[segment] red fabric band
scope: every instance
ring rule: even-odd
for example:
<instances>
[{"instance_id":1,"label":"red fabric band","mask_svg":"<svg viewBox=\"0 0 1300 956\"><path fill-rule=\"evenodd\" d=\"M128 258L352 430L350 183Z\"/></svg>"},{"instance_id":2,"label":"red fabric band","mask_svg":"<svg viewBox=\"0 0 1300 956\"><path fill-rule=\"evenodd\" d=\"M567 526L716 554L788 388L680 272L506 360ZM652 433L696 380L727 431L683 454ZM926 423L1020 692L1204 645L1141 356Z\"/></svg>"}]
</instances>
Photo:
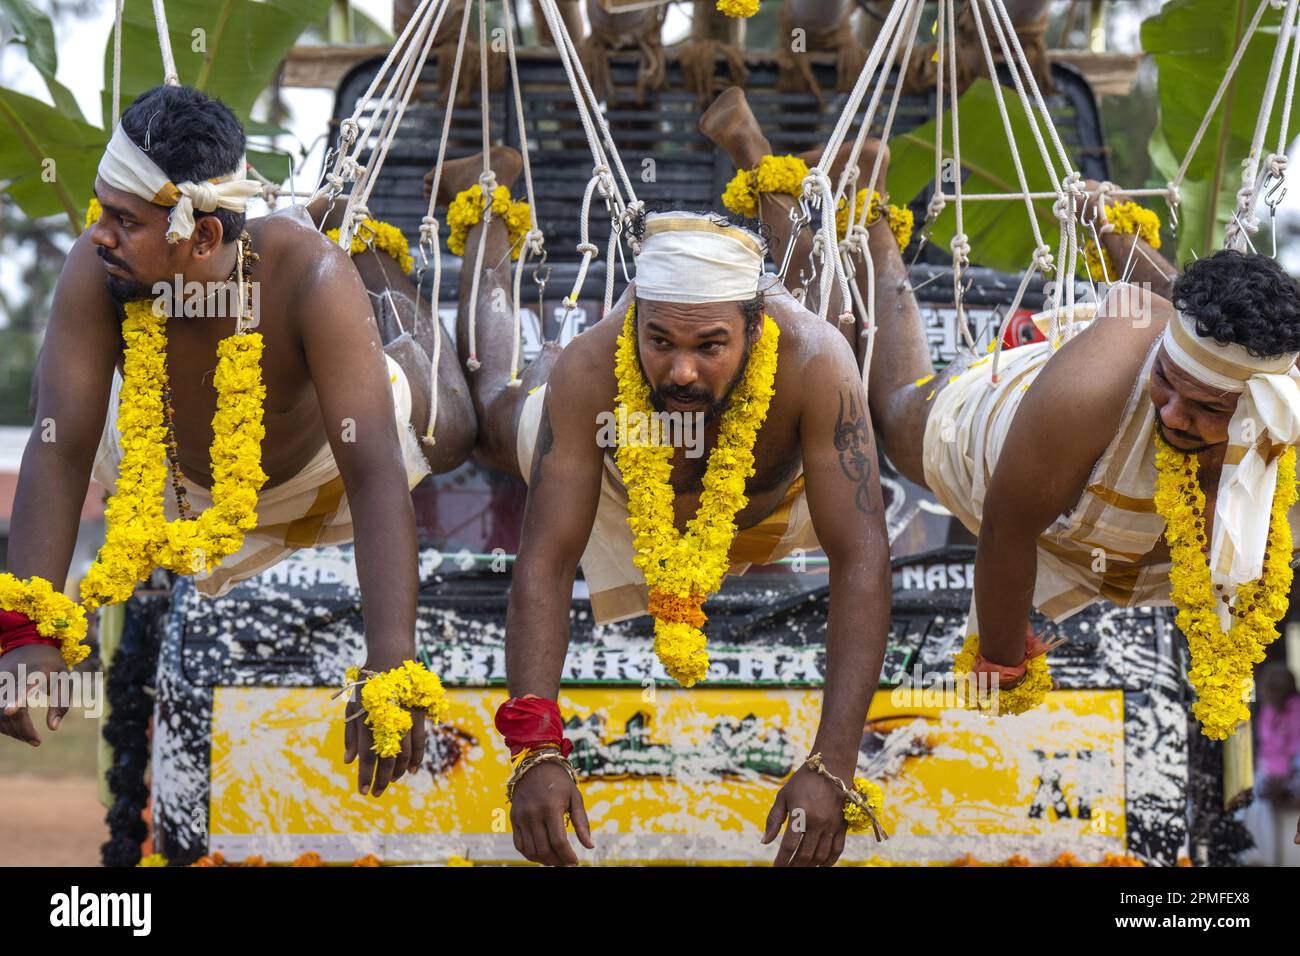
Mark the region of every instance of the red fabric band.
<instances>
[{"instance_id":1,"label":"red fabric band","mask_svg":"<svg viewBox=\"0 0 1300 956\"><path fill-rule=\"evenodd\" d=\"M7 611L0 611L0 654L31 644L45 644L58 648L62 646L61 640L40 635L36 625L28 616L19 612Z\"/></svg>"},{"instance_id":2,"label":"red fabric band","mask_svg":"<svg viewBox=\"0 0 1300 956\"><path fill-rule=\"evenodd\" d=\"M547 744L559 747L562 755L567 758L572 749L572 742L563 736L564 726L558 705L555 701L533 696L508 699L497 711L494 722L497 730L503 735L513 757L528 748L536 748Z\"/></svg>"}]
</instances>

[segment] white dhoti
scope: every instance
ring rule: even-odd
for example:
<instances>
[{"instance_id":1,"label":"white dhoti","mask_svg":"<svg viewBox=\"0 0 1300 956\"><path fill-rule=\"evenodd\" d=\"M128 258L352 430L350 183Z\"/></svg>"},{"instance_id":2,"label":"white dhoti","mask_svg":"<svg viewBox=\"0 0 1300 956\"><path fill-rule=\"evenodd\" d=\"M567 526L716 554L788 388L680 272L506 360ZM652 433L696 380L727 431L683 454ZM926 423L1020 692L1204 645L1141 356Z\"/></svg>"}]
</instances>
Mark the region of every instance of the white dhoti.
<instances>
[{"instance_id":1,"label":"white dhoti","mask_svg":"<svg viewBox=\"0 0 1300 956\"><path fill-rule=\"evenodd\" d=\"M605 455L596 517L580 562L596 622L603 624L647 614L649 590L642 572L634 563L635 543L629 523L628 493L613 458ZM819 548L804 490L804 477L801 469L775 510L753 527L741 530L734 539L729 555L731 563L728 574L743 574L751 565L771 563L799 551L811 551ZM516 438L518 461L525 480L529 479L547 385L535 389L524 401Z\"/></svg>"},{"instance_id":2,"label":"white dhoti","mask_svg":"<svg viewBox=\"0 0 1300 956\"><path fill-rule=\"evenodd\" d=\"M226 558L212 573L196 577L196 590L207 597L220 597L239 582L268 569L298 549L347 543L353 539L351 514L342 479L330 446L327 441L297 475L273 487L263 487L258 497L256 529L246 534L242 549ZM410 420L412 401L409 384L401 367L390 356L386 356L391 383L395 417L409 488L414 488L430 471ZM115 371L105 427L92 471L94 479L111 492L115 487L122 454L117 426L121 375ZM197 513L212 505L210 491L185 478L184 482L189 502ZM174 496L165 496L165 514L170 520L178 517Z\"/></svg>"}]
</instances>

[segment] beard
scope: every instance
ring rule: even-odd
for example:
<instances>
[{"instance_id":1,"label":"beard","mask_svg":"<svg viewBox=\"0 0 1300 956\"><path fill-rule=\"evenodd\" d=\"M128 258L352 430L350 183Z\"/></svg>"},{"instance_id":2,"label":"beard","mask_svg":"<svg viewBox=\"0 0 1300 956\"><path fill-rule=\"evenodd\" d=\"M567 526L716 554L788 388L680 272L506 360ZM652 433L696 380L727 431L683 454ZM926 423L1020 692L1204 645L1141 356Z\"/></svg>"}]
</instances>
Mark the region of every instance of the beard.
<instances>
[{"instance_id":1,"label":"beard","mask_svg":"<svg viewBox=\"0 0 1300 956\"><path fill-rule=\"evenodd\" d=\"M108 294L118 305L124 305L129 302L152 297L152 287L134 279L121 277L105 272L105 283ZM102 262L130 272L130 267L119 259L106 255L101 247L97 250Z\"/></svg>"}]
</instances>

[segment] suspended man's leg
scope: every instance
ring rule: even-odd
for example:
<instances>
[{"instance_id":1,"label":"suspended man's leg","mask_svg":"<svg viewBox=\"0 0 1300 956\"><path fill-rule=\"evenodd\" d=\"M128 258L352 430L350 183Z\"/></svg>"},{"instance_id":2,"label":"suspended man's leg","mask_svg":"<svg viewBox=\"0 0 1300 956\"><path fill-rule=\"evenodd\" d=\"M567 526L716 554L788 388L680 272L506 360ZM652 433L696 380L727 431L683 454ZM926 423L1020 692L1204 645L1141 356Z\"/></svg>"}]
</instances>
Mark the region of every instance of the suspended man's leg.
<instances>
[{"instance_id":1,"label":"suspended man's leg","mask_svg":"<svg viewBox=\"0 0 1300 956\"><path fill-rule=\"evenodd\" d=\"M371 299L385 353L400 365L406 375L412 396L411 424L419 436L424 437L429 420L433 354L438 350L437 405L433 444L422 441L421 448L434 474L451 471L468 459L476 440L478 424L465 379L452 342L441 323L434 320L427 294L416 307L417 290L412 277L405 274L398 263L386 253L368 250L352 257ZM307 206L307 212L323 232L340 226L347 199L340 196L332 205L320 198Z\"/></svg>"},{"instance_id":2,"label":"suspended man's leg","mask_svg":"<svg viewBox=\"0 0 1300 956\"><path fill-rule=\"evenodd\" d=\"M548 342L535 360L519 373L520 384L510 387L516 318L513 313L511 249L505 222L495 215L485 225L481 221L469 230L459 282L459 302L457 322L457 348L479 424L476 454L486 465L520 477L515 432L523 405L531 390L545 382L559 354L559 346ZM482 153L444 163L439 189L438 206L448 205L456 195L475 184L482 170ZM490 162L498 184L510 187L522 172L522 158L516 150L500 145L491 149ZM478 289L473 292L474 269L478 269ZM481 238L484 243L480 268L478 251ZM474 306L471 324L471 302Z\"/></svg>"}]
</instances>

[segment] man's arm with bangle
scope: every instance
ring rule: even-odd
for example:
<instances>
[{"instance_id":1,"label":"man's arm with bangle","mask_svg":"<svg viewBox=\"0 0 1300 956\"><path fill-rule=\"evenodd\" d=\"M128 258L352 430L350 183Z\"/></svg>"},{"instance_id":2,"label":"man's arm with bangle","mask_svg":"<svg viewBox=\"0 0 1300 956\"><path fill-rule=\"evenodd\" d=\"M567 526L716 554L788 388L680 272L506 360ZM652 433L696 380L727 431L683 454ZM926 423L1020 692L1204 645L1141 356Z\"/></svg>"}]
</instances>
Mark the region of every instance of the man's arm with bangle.
<instances>
[{"instance_id":1,"label":"man's arm with bangle","mask_svg":"<svg viewBox=\"0 0 1300 956\"><path fill-rule=\"evenodd\" d=\"M593 847L580 793L567 759L570 745L563 737L563 723L556 701L570 634L570 608L574 576L594 522L600 490L603 450L596 444L596 418L601 402L590 385L594 378L585 367L585 351L577 340L564 350L550 378L533 457L519 553L515 564L506 625L506 668L510 700L499 709L496 723L518 761L509 784L512 832L517 850L529 860L550 865L570 865L578 863L565 831L565 815L571 817L578 839L589 849Z\"/></svg>"}]
</instances>

